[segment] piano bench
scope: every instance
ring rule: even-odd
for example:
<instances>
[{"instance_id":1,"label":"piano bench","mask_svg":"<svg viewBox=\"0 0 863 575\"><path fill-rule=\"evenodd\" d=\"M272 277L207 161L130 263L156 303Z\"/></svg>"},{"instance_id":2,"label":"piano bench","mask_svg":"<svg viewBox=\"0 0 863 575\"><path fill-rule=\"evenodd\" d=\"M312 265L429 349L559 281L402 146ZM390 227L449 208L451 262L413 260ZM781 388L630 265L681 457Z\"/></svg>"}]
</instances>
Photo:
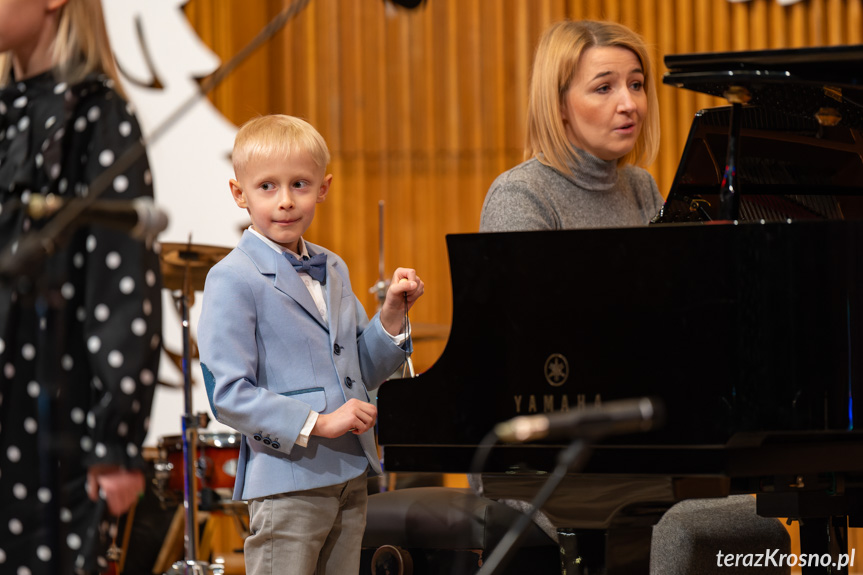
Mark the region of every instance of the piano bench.
<instances>
[{"instance_id":1,"label":"piano bench","mask_svg":"<svg viewBox=\"0 0 863 575\"><path fill-rule=\"evenodd\" d=\"M789 532L778 519L757 516L755 498L750 495L736 495L725 498L684 500L671 507L654 527L651 548L651 575L686 575L694 573L701 575L730 575L734 573L757 573L761 575L788 575L792 570L787 566L778 566L765 559L760 562L762 566L754 567L751 561L761 555L778 550L774 557L792 552ZM742 555L736 566L731 562L724 566L717 565L720 554ZM748 555L750 562L744 567L744 559Z\"/></svg>"},{"instance_id":2,"label":"piano bench","mask_svg":"<svg viewBox=\"0 0 863 575\"><path fill-rule=\"evenodd\" d=\"M400 554L413 564L413 575L448 573L476 573L483 558L487 558L510 527L521 514L504 504L478 496L469 489L438 487L416 487L374 494L368 498L367 524L363 540L363 555L361 573L399 573L398 569L367 569L374 551L379 550L378 556ZM560 555L558 544L532 523L507 568L501 573L560 573ZM531 570L525 571L525 564Z\"/></svg>"}]
</instances>

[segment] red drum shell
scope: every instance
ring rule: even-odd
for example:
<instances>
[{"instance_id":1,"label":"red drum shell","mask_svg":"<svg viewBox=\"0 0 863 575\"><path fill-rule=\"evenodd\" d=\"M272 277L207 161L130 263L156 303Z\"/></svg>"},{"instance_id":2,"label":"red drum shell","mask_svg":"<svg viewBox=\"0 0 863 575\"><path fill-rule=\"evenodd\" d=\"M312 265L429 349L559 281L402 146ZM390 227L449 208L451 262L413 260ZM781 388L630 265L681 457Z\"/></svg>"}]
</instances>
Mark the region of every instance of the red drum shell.
<instances>
[{"instance_id":1,"label":"red drum shell","mask_svg":"<svg viewBox=\"0 0 863 575\"><path fill-rule=\"evenodd\" d=\"M220 488L232 490L236 476L241 436L235 433L199 433L197 444L197 461L195 468L198 489L207 488L216 489ZM183 437L178 435L162 437L159 442L159 450L164 460L170 464L170 475L167 486L169 490L184 492Z\"/></svg>"}]
</instances>

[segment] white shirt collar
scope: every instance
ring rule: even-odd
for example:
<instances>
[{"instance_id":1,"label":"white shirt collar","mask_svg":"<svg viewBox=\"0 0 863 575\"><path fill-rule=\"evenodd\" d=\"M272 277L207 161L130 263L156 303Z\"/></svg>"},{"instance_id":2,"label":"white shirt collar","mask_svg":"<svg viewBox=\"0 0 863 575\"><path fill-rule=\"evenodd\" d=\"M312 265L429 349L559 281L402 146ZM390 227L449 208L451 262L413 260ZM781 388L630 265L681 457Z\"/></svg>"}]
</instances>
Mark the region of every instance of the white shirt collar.
<instances>
[{"instance_id":1,"label":"white shirt collar","mask_svg":"<svg viewBox=\"0 0 863 575\"><path fill-rule=\"evenodd\" d=\"M305 243L302 237L299 238L298 245L298 249L299 253L296 253L276 243L257 231L251 226L249 226L248 230L262 240L267 245L278 253L289 253L298 258L307 257L309 256Z\"/></svg>"}]
</instances>

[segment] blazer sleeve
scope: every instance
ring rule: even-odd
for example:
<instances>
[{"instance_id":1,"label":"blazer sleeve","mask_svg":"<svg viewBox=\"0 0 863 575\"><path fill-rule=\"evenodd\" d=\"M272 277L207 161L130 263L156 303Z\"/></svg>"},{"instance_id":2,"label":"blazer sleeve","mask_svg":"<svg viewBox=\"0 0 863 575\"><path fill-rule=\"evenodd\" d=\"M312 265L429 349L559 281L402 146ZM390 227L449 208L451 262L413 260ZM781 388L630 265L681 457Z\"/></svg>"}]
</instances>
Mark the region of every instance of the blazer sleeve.
<instances>
[{"instance_id":1,"label":"blazer sleeve","mask_svg":"<svg viewBox=\"0 0 863 575\"><path fill-rule=\"evenodd\" d=\"M369 321L361 304L357 298L356 303L357 308L358 344L360 367L367 390L374 390L393 374L405 360L407 354L412 353L412 342L409 338L400 346L395 344L384 329L380 320L378 313Z\"/></svg>"}]
</instances>

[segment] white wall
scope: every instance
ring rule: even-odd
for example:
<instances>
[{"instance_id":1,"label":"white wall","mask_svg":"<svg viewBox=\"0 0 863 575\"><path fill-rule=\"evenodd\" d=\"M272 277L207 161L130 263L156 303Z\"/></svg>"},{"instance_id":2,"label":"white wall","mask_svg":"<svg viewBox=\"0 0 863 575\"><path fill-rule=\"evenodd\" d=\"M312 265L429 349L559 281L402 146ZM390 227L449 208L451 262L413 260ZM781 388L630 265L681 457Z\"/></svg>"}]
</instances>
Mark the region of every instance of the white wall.
<instances>
[{"instance_id":1,"label":"white wall","mask_svg":"<svg viewBox=\"0 0 863 575\"><path fill-rule=\"evenodd\" d=\"M199 86L195 79L209 75L220 66L219 59L202 42L188 22L182 9L187 0L103 0L109 35L123 78L124 88L134 105L148 145L148 154L153 174L157 205L167 212L171 223L159 238L160 242L186 243L191 238L192 243L231 247L238 241L240 228L248 221L246 214L232 202L227 182L233 176L229 156L236 130L206 98L198 97ZM157 445L160 437L181 434L181 417L185 410L183 390L158 385L146 445ZM182 354L182 325L172 296L166 289L163 294L165 347ZM193 360L191 368L193 384L192 413L210 412L198 362ZM159 380L182 386L182 374L164 354ZM200 311L199 291L190 313L193 338ZM193 97L197 103L175 121L170 117ZM229 430L212 421L204 433Z\"/></svg>"}]
</instances>

